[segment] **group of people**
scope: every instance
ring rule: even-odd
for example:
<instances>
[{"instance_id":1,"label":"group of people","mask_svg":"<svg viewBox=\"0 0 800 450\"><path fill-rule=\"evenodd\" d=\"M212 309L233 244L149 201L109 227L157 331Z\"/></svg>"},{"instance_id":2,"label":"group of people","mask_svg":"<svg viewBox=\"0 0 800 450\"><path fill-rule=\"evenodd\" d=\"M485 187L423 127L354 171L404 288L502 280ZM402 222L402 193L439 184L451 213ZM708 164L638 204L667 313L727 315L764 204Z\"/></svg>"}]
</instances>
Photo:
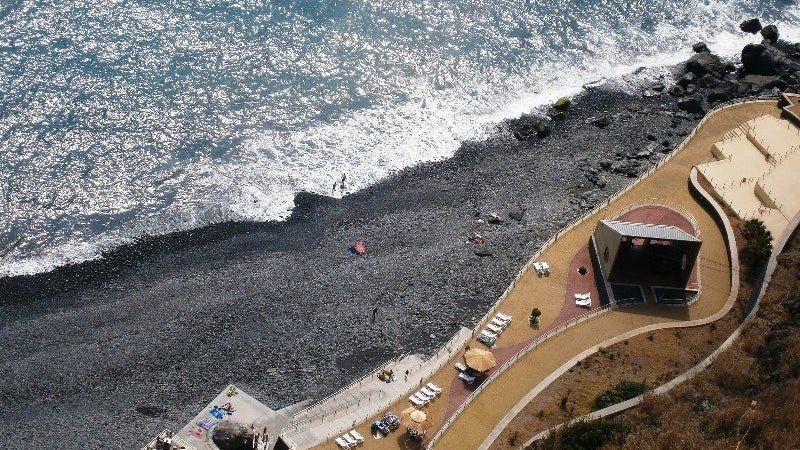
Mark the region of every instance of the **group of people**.
<instances>
[{"instance_id":1,"label":"group of people","mask_svg":"<svg viewBox=\"0 0 800 450\"><path fill-rule=\"evenodd\" d=\"M389 383L396 380L392 369L382 369L377 375L378 379L387 383Z\"/></svg>"},{"instance_id":2,"label":"group of people","mask_svg":"<svg viewBox=\"0 0 800 450\"><path fill-rule=\"evenodd\" d=\"M341 180L338 180L333 183L332 193L335 193L338 187L343 193L345 191L346 175L347 174L343 174L341 178Z\"/></svg>"}]
</instances>

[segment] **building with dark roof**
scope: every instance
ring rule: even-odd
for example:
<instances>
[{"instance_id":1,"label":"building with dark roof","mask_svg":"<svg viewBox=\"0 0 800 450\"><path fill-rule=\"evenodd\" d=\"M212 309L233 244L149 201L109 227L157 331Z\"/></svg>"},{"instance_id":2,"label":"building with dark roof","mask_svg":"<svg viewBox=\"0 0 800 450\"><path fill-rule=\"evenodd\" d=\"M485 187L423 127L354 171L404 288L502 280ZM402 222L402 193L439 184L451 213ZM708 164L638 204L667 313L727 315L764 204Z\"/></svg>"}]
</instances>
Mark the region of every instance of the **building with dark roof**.
<instances>
[{"instance_id":1,"label":"building with dark roof","mask_svg":"<svg viewBox=\"0 0 800 450\"><path fill-rule=\"evenodd\" d=\"M685 303L696 297L697 291L690 288L690 281L697 278L696 264L702 242L698 236L676 226L667 224L654 224L613 220L600 220L597 225L592 237L594 264L602 278L608 300L620 303L630 302L651 303ZM672 211L675 216L679 213Z\"/></svg>"}]
</instances>

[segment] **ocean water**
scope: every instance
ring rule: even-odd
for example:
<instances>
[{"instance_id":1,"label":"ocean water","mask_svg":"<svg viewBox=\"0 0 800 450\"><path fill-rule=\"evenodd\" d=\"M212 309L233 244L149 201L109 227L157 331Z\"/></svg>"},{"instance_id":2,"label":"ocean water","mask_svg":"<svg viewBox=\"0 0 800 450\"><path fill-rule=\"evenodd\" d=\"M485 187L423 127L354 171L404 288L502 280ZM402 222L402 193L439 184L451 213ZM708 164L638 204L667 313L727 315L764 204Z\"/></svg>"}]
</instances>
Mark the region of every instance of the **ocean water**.
<instances>
[{"instance_id":1,"label":"ocean water","mask_svg":"<svg viewBox=\"0 0 800 450\"><path fill-rule=\"evenodd\" d=\"M776 23L783 36L800 41L800 8L796 2L773 0L638 1L444 0L309 1L201 0L1 0L0 13L0 276L36 273L61 265L98 257L102 251L147 234L159 234L229 220L263 221L284 219L290 214L294 195L301 190L337 196L356 191L410 165L450 157L463 140L483 138L496 131L495 123L548 103L559 96L577 93L586 83L627 74L643 66L642 76L654 76L689 56L691 43L703 39L719 54L734 57L745 43L759 39L737 30L743 18L760 17L764 24ZM347 174L346 188L332 191L333 181Z\"/></svg>"}]
</instances>

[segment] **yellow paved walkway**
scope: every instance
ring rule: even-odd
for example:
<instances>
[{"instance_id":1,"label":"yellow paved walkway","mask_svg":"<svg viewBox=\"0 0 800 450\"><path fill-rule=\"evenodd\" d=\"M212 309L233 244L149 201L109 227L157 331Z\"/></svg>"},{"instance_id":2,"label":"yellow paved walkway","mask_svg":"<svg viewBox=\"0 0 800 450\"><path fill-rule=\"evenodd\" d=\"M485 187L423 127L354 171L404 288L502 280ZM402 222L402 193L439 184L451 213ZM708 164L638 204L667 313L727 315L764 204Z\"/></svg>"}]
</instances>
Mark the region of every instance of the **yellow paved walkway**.
<instances>
[{"instance_id":1,"label":"yellow paved walkway","mask_svg":"<svg viewBox=\"0 0 800 450\"><path fill-rule=\"evenodd\" d=\"M632 203L649 199L664 199L676 204L693 214L699 225L703 242L699 259L702 295L694 304L688 307L664 306L639 306L620 307L567 330L555 336L530 352L488 385L455 421L434 447L438 449L476 449L506 413L535 386L560 366L585 350L615 336L648 325L705 318L719 311L726 304L730 291L730 270L725 242L721 231L708 212L696 202L689 190L689 174L692 166L714 160L711 147L722 135L742 122L764 114L779 115L780 109L774 104L755 104L722 111L709 118L685 147L660 169L595 215L590 217L561 237L540 256L551 264L551 277L538 278L533 270L527 272L498 309L514 316L514 321L498 340L495 351L511 345L530 341L542 332L528 326L526 319L533 306L542 310L540 331L548 328L562 306L565 293L566 275L563 270L578 250L586 245L597 221L611 216ZM367 437L366 449L406 449L415 448L399 430L386 438L378 440ZM436 432L443 420L449 392L445 393L427 408L433 418L431 431ZM456 373L451 364L447 364L431 378L447 391ZM402 400L389 410L399 412L410 404ZM366 437L369 433L369 422L355 427ZM315 448L337 448L333 440ZM481 346L473 340L470 345Z\"/></svg>"}]
</instances>

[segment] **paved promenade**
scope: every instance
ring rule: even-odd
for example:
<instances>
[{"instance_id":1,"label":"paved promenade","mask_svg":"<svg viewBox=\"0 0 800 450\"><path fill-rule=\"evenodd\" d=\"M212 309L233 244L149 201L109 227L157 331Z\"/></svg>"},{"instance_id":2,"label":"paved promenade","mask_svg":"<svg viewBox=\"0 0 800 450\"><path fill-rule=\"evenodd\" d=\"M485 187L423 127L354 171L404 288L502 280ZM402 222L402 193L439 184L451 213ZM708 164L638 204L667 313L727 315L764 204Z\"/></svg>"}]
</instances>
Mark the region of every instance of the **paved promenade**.
<instances>
[{"instance_id":1,"label":"paved promenade","mask_svg":"<svg viewBox=\"0 0 800 450\"><path fill-rule=\"evenodd\" d=\"M541 255L540 259L550 262L552 274L548 277L539 277L532 270L525 273L498 309L515 317L509 329L499 338L494 351L500 365L530 342L572 315L564 313L568 274L566 270L579 250L586 246L597 221L612 217L630 204L651 199L665 198L691 213L697 220L703 241L698 263L701 276L701 297L689 307L645 305L621 307L574 326L552 337L528 353L484 388L435 444L434 448L480 448L495 427L513 407L537 386L545 386L557 369L572 360L595 350L600 343L630 333L639 333L645 327L679 326L688 322L727 312L731 275L726 244L722 232L709 211L699 204L689 188L689 173L695 165L713 160L710 148L726 132L745 120L765 114L779 115L780 110L773 104L741 105L719 112L710 117L685 146L657 171L603 209L562 236ZM443 395L426 408L432 425L429 437L442 426L470 393L460 380L452 366L461 356L458 351L450 362L432 376L433 381L446 389ZM404 434L396 432L388 438L377 440L368 439L365 447L382 449L415 448L415 444L405 438ZM533 306L543 311L539 330L531 328L525 320ZM389 409L397 412L409 406L408 400L403 398ZM355 428L367 437L372 417ZM329 440L316 448L337 448L336 444ZM482 345L472 341L471 346Z\"/></svg>"}]
</instances>

